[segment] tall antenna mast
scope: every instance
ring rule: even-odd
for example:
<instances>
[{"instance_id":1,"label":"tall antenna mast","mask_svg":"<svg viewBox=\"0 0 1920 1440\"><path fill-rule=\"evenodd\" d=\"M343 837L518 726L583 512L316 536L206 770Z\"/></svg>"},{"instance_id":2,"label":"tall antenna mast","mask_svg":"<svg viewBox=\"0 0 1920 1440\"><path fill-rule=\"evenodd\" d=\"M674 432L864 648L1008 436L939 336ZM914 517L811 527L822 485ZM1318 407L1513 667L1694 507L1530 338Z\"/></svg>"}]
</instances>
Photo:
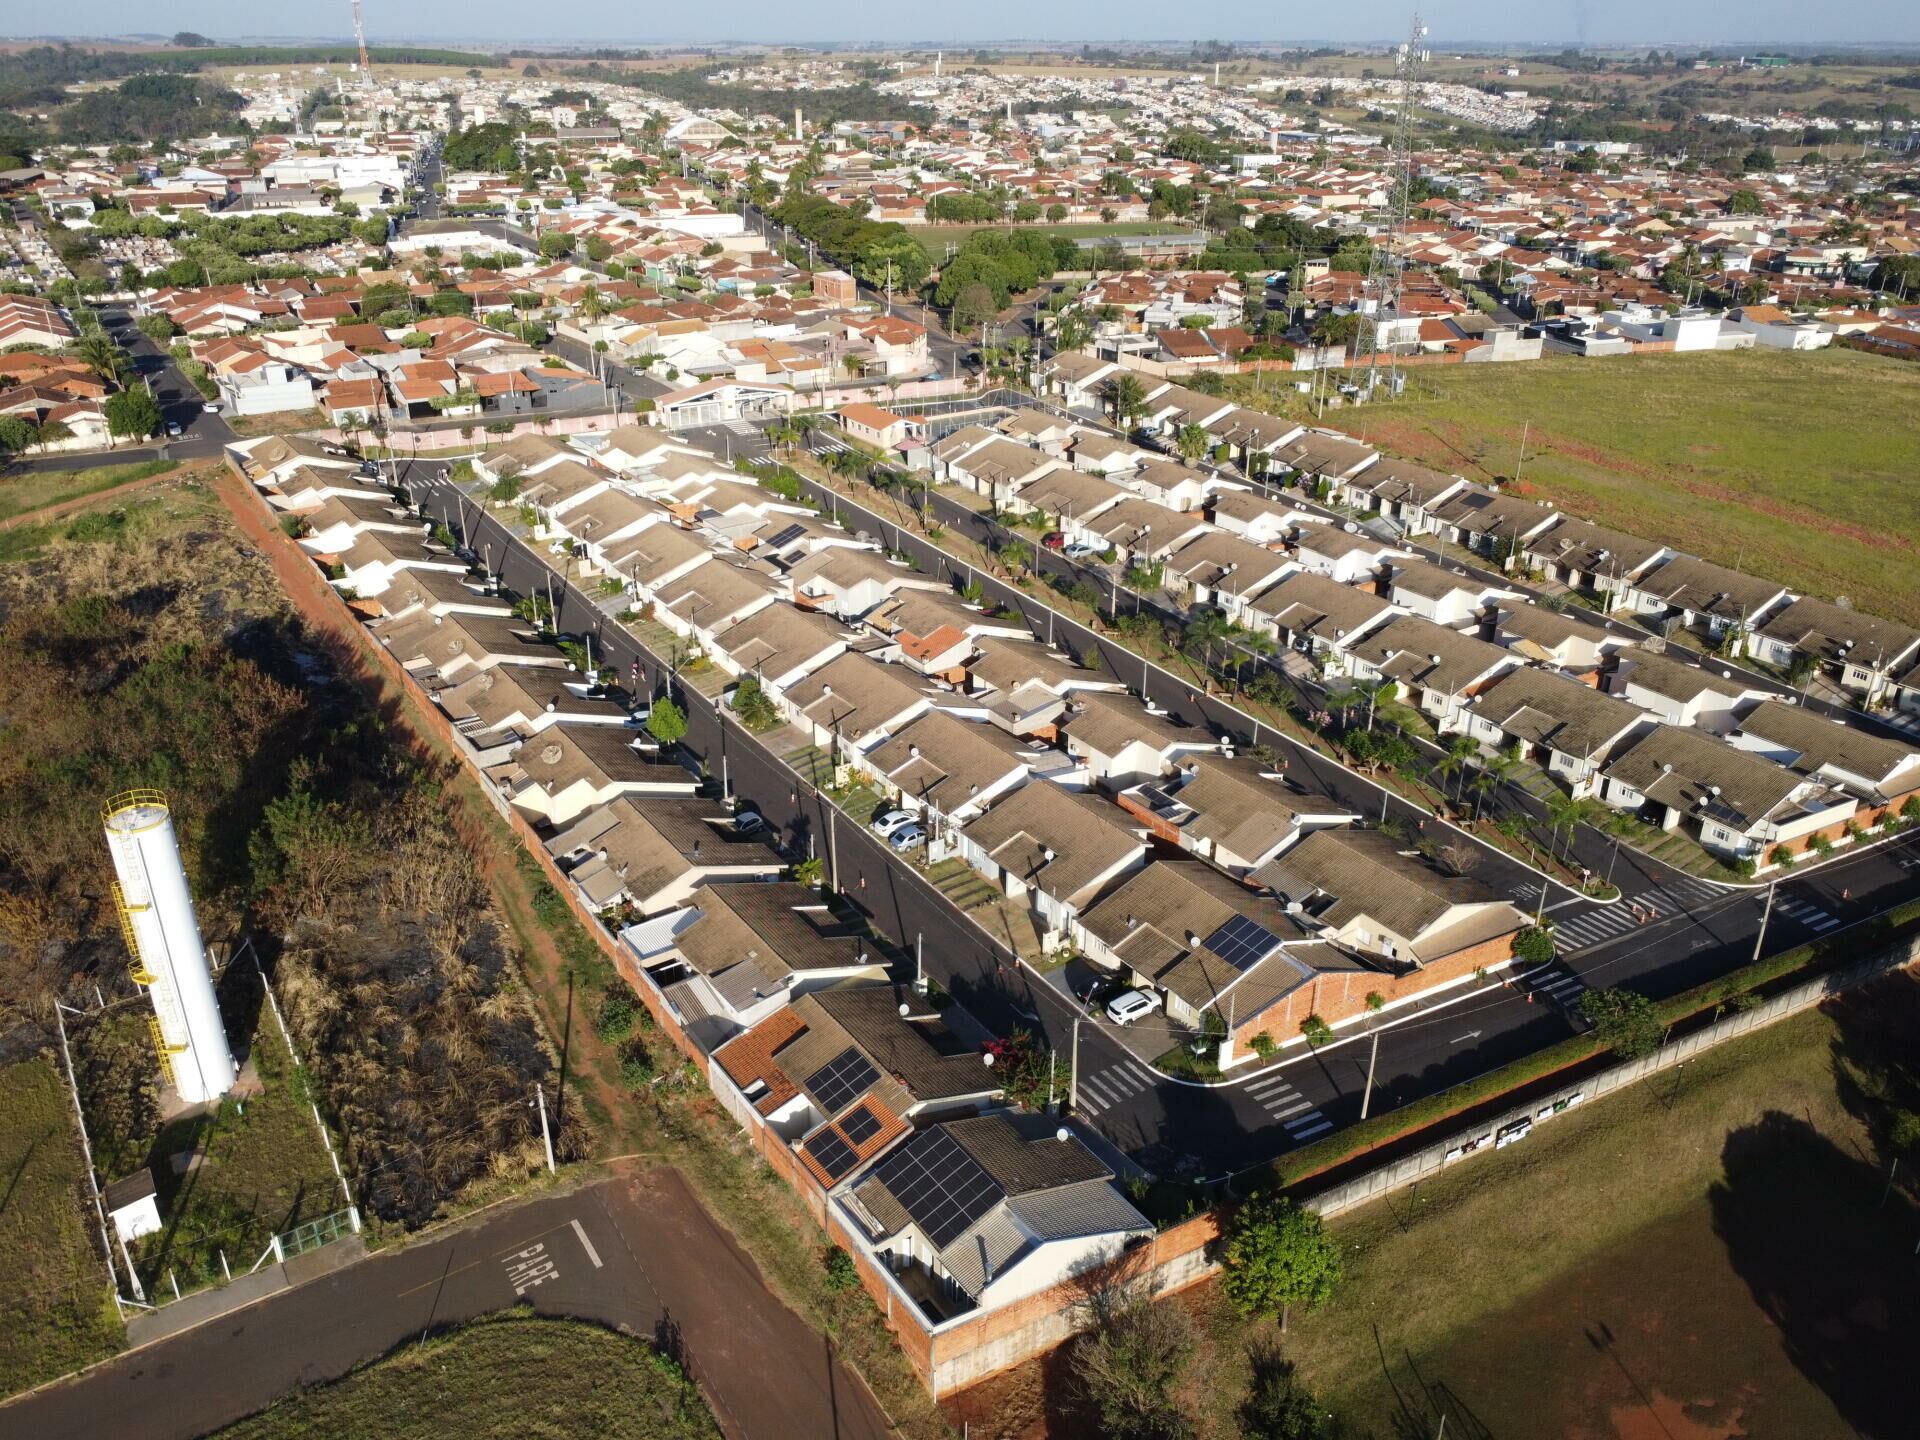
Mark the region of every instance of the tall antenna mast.
<instances>
[{"instance_id":1,"label":"tall antenna mast","mask_svg":"<svg viewBox=\"0 0 1920 1440\"><path fill-rule=\"evenodd\" d=\"M364 30L361 0L351 0L351 10L354 29L358 47L358 59L362 86L370 86L372 82L371 70Z\"/></svg>"},{"instance_id":2,"label":"tall antenna mast","mask_svg":"<svg viewBox=\"0 0 1920 1440\"><path fill-rule=\"evenodd\" d=\"M1390 343L1383 348L1378 327L1386 316L1399 317L1406 237L1410 218L1414 116L1417 82L1426 54L1423 44L1428 31L1417 10L1412 17L1408 41L1397 51L1395 71L1399 94L1389 167L1389 217L1385 235L1373 249L1365 291L1373 303L1372 325L1366 329L1369 361L1365 387L1368 400L1376 397L1383 382L1391 395L1399 393L1400 377L1397 355Z\"/></svg>"}]
</instances>

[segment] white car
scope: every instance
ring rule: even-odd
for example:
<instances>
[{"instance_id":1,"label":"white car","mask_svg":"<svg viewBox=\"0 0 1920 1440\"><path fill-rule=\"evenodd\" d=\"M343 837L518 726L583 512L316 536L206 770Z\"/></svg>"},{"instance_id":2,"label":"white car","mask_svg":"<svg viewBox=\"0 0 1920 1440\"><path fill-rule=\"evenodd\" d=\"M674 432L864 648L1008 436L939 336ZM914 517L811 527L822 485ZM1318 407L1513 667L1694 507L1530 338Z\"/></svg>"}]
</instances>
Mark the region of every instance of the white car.
<instances>
[{"instance_id":1,"label":"white car","mask_svg":"<svg viewBox=\"0 0 1920 1440\"><path fill-rule=\"evenodd\" d=\"M1066 546L1062 552L1065 558L1075 561L1082 561L1095 558L1105 553L1104 549L1083 543L1076 543Z\"/></svg>"},{"instance_id":2,"label":"white car","mask_svg":"<svg viewBox=\"0 0 1920 1440\"><path fill-rule=\"evenodd\" d=\"M1109 1001L1106 1007L1107 1016L1117 1024L1128 1025L1158 1010L1162 1003L1161 997L1154 991L1132 987Z\"/></svg>"},{"instance_id":3,"label":"white car","mask_svg":"<svg viewBox=\"0 0 1920 1440\"><path fill-rule=\"evenodd\" d=\"M893 809L881 813L872 820L871 827L876 834L882 838L890 838L896 833L915 823L917 817L911 812L901 809Z\"/></svg>"}]
</instances>

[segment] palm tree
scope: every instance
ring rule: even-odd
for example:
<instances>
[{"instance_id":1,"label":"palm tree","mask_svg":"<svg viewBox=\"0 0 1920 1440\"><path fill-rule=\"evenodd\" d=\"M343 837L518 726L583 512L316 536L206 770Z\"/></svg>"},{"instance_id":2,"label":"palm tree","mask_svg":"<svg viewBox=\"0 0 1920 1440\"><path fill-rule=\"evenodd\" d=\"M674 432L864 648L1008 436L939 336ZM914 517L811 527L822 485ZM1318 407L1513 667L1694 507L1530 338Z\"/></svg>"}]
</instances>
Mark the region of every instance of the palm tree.
<instances>
[{"instance_id":1,"label":"palm tree","mask_svg":"<svg viewBox=\"0 0 1920 1440\"><path fill-rule=\"evenodd\" d=\"M1434 765L1435 772L1451 779L1463 776L1478 753L1478 745L1470 736L1456 735L1449 742L1445 756ZM1448 785L1449 798L1457 799L1453 785Z\"/></svg>"},{"instance_id":2,"label":"palm tree","mask_svg":"<svg viewBox=\"0 0 1920 1440\"><path fill-rule=\"evenodd\" d=\"M1032 547L1022 540L1010 539L999 548L999 556L1003 563L1007 565L1010 571L1017 569L1027 572L1031 572L1033 557Z\"/></svg>"},{"instance_id":3,"label":"palm tree","mask_svg":"<svg viewBox=\"0 0 1920 1440\"><path fill-rule=\"evenodd\" d=\"M83 362L102 379L112 383L119 383L125 368L125 356L106 334L96 332L84 336L74 342L70 347L75 357Z\"/></svg>"},{"instance_id":4,"label":"palm tree","mask_svg":"<svg viewBox=\"0 0 1920 1440\"><path fill-rule=\"evenodd\" d=\"M1549 858L1557 858L1558 848L1558 833L1565 828L1570 843L1574 830L1587 813L1587 803L1557 791L1545 801L1546 817L1550 825L1549 842Z\"/></svg>"},{"instance_id":5,"label":"palm tree","mask_svg":"<svg viewBox=\"0 0 1920 1440\"><path fill-rule=\"evenodd\" d=\"M1184 627L1181 639L1181 648L1191 657L1198 651L1204 667L1210 671L1213 665L1216 648L1232 639L1234 627L1224 614L1216 610L1208 610L1197 616Z\"/></svg>"},{"instance_id":6,"label":"palm tree","mask_svg":"<svg viewBox=\"0 0 1920 1440\"><path fill-rule=\"evenodd\" d=\"M1197 461L1208 452L1211 442L1211 438L1206 430L1197 424L1188 423L1179 429L1176 439L1176 446L1182 457L1190 462Z\"/></svg>"},{"instance_id":7,"label":"palm tree","mask_svg":"<svg viewBox=\"0 0 1920 1440\"><path fill-rule=\"evenodd\" d=\"M1117 423L1124 428L1130 427L1131 422L1144 412L1146 401L1142 383L1136 375L1128 372L1113 377L1104 385L1104 394Z\"/></svg>"}]
</instances>

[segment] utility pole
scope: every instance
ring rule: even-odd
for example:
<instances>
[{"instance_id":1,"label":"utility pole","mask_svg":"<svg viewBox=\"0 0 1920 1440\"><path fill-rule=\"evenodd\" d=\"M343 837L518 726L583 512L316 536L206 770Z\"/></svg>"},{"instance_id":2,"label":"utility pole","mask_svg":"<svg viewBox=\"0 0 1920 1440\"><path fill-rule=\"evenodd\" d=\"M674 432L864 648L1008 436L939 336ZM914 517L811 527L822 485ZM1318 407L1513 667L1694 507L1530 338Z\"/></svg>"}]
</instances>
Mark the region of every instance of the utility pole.
<instances>
[{"instance_id":1,"label":"utility pole","mask_svg":"<svg viewBox=\"0 0 1920 1440\"><path fill-rule=\"evenodd\" d=\"M555 1161L544 1098L543 1086L537 1081L536 1086L536 1100L540 1115L546 1166L551 1174L555 1171Z\"/></svg>"},{"instance_id":2,"label":"utility pole","mask_svg":"<svg viewBox=\"0 0 1920 1440\"><path fill-rule=\"evenodd\" d=\"M1519 456L1517 457L1514 480L1518 485L1525 456L1525 450L1530 430L1530 420L1523 422L1523 435L1520 444Z\"/></svg>"},{"instance_id":3,"label":"utility pole","mask_svg":"<svg viewBox=\"0 0 1920 1440\"><path fill-rule=\"evenodd\" d=\"M916 931L915 942L915 960L916 964L915 987L918 992L924 994L926 989L923 960L923 934Z\"/></svg>"},{"instance_id":4,"label":"utility pole","mask_svg":"<svg viewBox=\"0 0 1920 1440\"><path fill-rule=\"evenodd\" d=\"M1365 1120L1369 1114L1371 1092L1374 1082L1379 1040L1379 1030L1376 1024L1372 1034L1372 1040L1362 1103L1360 1111L1360 1119Z\"/></svg>"},{"instance_id":5,"label":"utility pole","mask_svg":"<svg viewBox=\"0 0 1920 1440\"><path fill-rule=\"evenodd\" d=\"M1069 1107L1076 1112L1080 1109L1078 1089L1080 1075L1078 1063L1079 1041L1082 1020L1078 1016L1073 1020L1072 1042L1069 1081Z\"/></svg>"},{"instance_id":6,"label":"utility pole","mask_svg":"<svg viewBox=\"0 0 1920 1440\"><path fill-rule=\"evenodd\" d=\"M1778 883L1777 879L1769 884L1751 961L1758 961L1761 957L1763 944Z\"/></svg>"}]
</instances>

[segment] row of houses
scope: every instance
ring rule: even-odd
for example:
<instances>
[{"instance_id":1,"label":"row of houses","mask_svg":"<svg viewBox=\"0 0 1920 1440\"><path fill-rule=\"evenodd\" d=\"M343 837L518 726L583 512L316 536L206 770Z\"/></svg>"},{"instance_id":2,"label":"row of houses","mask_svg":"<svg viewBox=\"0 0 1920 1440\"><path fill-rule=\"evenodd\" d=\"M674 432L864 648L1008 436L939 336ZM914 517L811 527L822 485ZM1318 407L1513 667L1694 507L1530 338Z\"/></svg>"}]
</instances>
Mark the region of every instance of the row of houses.
<instances>
[{"instance_id":1,"label":"row of houses","mask_svg":"<svg viewBox=\"0 0 1920 1440\"><path fill-rule=\"evenodd\" d=\"M1606 595L1614 608L1720 633L1735 625L1745 646L1817 652L1852 689L1920 655L1920 637L1880 620L1807 598L1463 480L1390 460L1341 436L1286 425L1170 385L1147 398L1143 426L1166 433L1197 424L1241 453L1265 455L1271 471L1313 479L1334 502L1390 520L1388 527L1336 523L1087 424L1033 410L956 431L930 448L938 478L986 494L1003 513L1046 515L1059 527L1053 542L1155 574L1179 607L1217 609L1248 632L1307 659L1325 685L1390 684L1443 735L1468 735L1484 752L1507 751L1535 761L1571 792L1689 834L1733 863L1772 864L1896 814L1920 782L1920 751L1811 714L1726 666L1684 662L1580 616L1535 605L1524 591L1418 558L1401 537L1435 532L1474 554L1519 561L1569 585ZM1862 642L1884 637L1895 665L1860 661Z\"/></svg>"},{"instance_id":2,"label":"row of houses","mask_svg":"<svg viewBox=\"0 0 1920 1440\"><path fill-rule=\"evenodd\" d=\"M870 1285L892 1288L900 1317L929 1333L1028 1299L1150 1240L1155 1228L1115 1186L1113 1169L1057 1118L1008 1109L985 1034L959 1010L935 1011L918 991L893 984L876 942L831 909L815 888L780 878L784 864L755 815L701 792L686 767L661 760L630 715L450 551L382 487L340 456L301 440L271 439L234 446L234 461L275 509L306 521L300 545L340 583L343 557L374 593L353 598L375 637L441 712L469 763L535 830L585 907L601 919L707 1065L714 1091L827 1226L860 1256ZM543 474L534 446L489 460ZM372 543L383 557L384 582L361 547Z\"/></svg>"}]
</instances>

